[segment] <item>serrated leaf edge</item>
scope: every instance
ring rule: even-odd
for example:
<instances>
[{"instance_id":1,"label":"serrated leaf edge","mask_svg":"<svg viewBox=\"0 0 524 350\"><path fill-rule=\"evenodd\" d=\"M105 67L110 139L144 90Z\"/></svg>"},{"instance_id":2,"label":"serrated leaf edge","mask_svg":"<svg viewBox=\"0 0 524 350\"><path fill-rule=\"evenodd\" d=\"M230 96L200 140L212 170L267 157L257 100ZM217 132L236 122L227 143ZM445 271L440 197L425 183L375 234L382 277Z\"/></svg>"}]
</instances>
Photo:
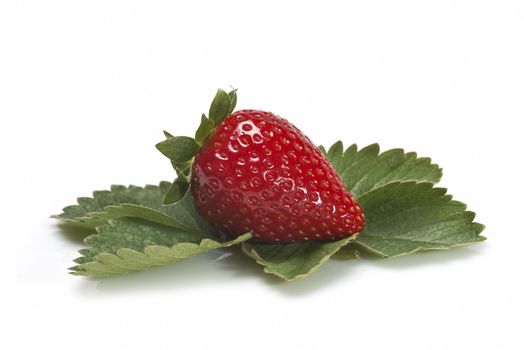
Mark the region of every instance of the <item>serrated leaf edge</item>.
<instances>
[{"instance_id":1,"label":"serrated leaf edge","mask_svg":"<svg viewBox=\"0 0 524 350\"><path fill-rule=\"evenodd\" d=\"M412 183L417 185L424 184L428 184L434 190L439 190L444 191L443 197L448 197L448 204L454 203L455 204L460 204L464 209L464 215L469 215L471 220L469 223L477 227L477 236L479 239L474 241L468 242L445 245L434 247L418 247L410 251L390 256L382 252L372 248L365 244L355 239L352 243L361 247L372 253L385 258L394 258L412 254L420 251L443 250L447 250L458 247L466 246L481 242L488 239L480 234L485 230L485 225L474 221L476 215L474 212L466 210L468 206L464 203L453 199L453 195L448 194L448 188L438 187L433 187L435 183L428 181L394 181L389 183L382 185L360 195L357 200L364 195L374 191L378 191L384 187L397 183L401 184L408 183ZM370 236L377 237L372 235Z\"/></svg>"},{"instance_id":2,"label":"serrated leaf edge","mask_svg":"<svg viewBox=\"0 0 524 350\"><path fill-rule=\"evenodd\" d=\"M170 246L152 245L145 247L144 252L140 252L129 248L119 248L115 254L107 253L100 253L95 256L96 261L80 264L70 268L70 274L74 275L98 278L103 278L143 271L156 267L163 266L187 259L205 252L209 250L229 247L243 242L248 240L253 236L250 232L237 237L233 240L225 242L221 242L207 238L202 239L198 244L187 242L181 242ZM125 264L125 260L129 259L129 254L133 254L145 261L154 257L158 258L159 254L153 254L152 251L165 250L171 250L171 253L179 248L186 246L194 250L186 256L176 257L176 253L167 257L168 261L160 263L148 262L150 263L138 263L135 261L130 262L137 267L135 269L131 269ZM116 272L108 272L107 270L94 274L87 270L97 266L106 265L109 259L121 262L120 268L128 271ZM143 264L139 268L138 264ZM128 257L124 257L127 253ZM84 240L87 241L89 237Z\"/></svg>"},{"instance_id":3,"label":"serrated leaf edge","mask_svg":"<svg viewBox=\"0 0 524 350\"><path fill-rule=\"evenodd\" d=\"M413 151L407 152L402 148L393 148L382 151L379 143L373 143L359 149L358 145L354 143L345 148L344 148L342 140L338 140L327 149L322 145L318 146L318 147L332 166L338 165L339 162L343 160L348 151L353 148L356 153L371 150L377 158L379 158L389 152L393 152L398 151L402 152L402 155L407 158L412 157L420 161L424 161L437 168L438 172L438 179L434 181L425 180L421 181L416 180L402 181L390 181L380 185L381 186L371 189L373 190L397 182L415 182L419 183L424 182L432 183L434 185L440 182L443 176L443 168L436 163L433 163L432 158L424 156L419 157L418 153ZM348 168L347 168L341 173L336 172L343 181L344 175ZM336 159L334 162L329 158L335 155L341 159ZM368 192L365 192L354 198L357 199L366 193Z\"/></svg>"}]
</instances>

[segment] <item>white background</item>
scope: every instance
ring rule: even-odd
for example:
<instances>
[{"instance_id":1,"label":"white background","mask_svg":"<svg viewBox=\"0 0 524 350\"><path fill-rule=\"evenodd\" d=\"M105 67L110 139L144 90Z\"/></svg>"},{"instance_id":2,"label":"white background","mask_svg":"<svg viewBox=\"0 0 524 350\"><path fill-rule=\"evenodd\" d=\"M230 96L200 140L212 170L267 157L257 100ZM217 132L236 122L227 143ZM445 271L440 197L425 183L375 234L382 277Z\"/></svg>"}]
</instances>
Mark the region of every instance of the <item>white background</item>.
<instances>
[{"instance_id":1,"label":"white background","mask_svg":"<svg viewBox=\"0 0 524 350\"><path fill-rule=\"evenodd\" d=\"M1 232L0 348L10 349L523 349L524 279L522 212L524 85L524 5L522 1L179 1L5 1L0 2L0 192ZM294 122L317 143L329 144L339 139L364 146L379 141L384 150L398 146L431 158L446 170L441 184L478 214L477 220L486 225L486 243L444 252L432 252L390 260L331 261L308 279L284 284L266 275L250 260L236 256L214 261L220 253L213 253L158 270L97 282L66 274L82 245L80 232L63 232L47 217L95 189L107 189L112 183L141 185L175 177L167 160L153 148L165 129L190 136L218 87L227 88L230 84L239 88L239 108L268 109Z\"/></svg>"}]
</instances>

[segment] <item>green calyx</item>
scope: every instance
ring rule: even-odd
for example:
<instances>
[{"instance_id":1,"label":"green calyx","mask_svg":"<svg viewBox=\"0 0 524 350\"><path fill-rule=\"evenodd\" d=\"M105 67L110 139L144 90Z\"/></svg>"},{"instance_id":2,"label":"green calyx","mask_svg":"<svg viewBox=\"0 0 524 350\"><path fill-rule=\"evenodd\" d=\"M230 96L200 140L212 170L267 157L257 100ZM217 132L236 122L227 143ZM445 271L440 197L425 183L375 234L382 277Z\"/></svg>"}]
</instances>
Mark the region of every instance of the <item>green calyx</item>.
<instances>
[{"instance_id":1,"label":"green calyx","mask_svg":"<svg viewBox=\"0 0 524 350\"><path fill-rule=\"evenodd\" d=\"M233 89L228 93L221 89L218 89L209 109L209 117L202 113L200 124L193 138L185 136L174 136L165 130L164 133L166 139L156 145L157 149L170 160L177 174L177 176L164 199L164 205L172 204L177 202L182 199L188 190L191 176L191 166L195 155L215 129L223 120L233 112L237 101L237 89Z\"/></svg>"}]
</instances>

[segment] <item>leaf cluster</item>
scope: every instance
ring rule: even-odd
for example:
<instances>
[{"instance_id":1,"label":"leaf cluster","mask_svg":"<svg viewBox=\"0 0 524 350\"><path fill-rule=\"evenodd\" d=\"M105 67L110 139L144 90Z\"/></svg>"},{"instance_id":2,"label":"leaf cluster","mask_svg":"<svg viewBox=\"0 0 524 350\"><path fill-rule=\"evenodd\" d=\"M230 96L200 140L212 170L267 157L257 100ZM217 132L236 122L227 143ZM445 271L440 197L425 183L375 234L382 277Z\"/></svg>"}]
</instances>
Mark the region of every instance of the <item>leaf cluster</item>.
<instances>
[{"instance_id":1,"label":"leaf cluster","mask_svg":"<svg viewBox=\"0 0 524 350\"><path fill-rule=\"evenodd\" d=\"M485 226L474 222L475 213L466 210L466 205L453 199L446 189L435 187L442 176L442 170L429 159L396 148L382 153L376 143L359 150L355 144L344 150L342 142L337 142L327 150L321 147L324 153L362 207L367 219L365 230L359 235L333 242L311 242L283 244L265 244L248 241L252 234L248 233L231 240L210 226L197 214L188 191L191 159L190 155L199 143L166 134L167 139L161 147L166 155L170 153L163 145L177 145L177 149L187 150L187 155L173 154L169 157L176 169L178 177L174 184L162 181L159 185L135 186L112 186L110 191L95 191L92 197L80 197L76 205L66 207L61 214L53 216L66 223L97 232L85 239L87 248L80 251L81 255L72 269L73 274L95 277L107 277L144 270L178 261L211 250L240 245L242 251L263 267L264 271L289 281L308 276L331 258L356 259L362 249L385 258L396 257L424 250L443 249L479 242L486 239L480 235ZM210 118L202 121L201 125L218 121L233 110L237 92L226 94L219 91L210 110ZM230 104L224 103L227 94Z\"/></svg>"}]
</instances>

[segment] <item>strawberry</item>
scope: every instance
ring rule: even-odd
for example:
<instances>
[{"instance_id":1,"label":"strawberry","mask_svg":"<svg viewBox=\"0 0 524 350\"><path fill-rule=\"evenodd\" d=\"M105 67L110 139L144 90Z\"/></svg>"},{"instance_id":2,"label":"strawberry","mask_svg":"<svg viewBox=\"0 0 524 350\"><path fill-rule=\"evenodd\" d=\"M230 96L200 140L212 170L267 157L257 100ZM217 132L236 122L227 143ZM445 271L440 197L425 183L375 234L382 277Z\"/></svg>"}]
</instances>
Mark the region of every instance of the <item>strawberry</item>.
<instances>
[{"instance_id":1,"label":"strawberry","mask_svg":"<svg viewBox=\"0 0 524 350\"><path fill-rule=\"evenodd\" d=\"M352 197L331 165L322 153L301 131L288 121L269 112L254 110L242 110L230 114L236 101L236 91L226 94L219 91L210 111L210 121L215 120L200 145L196 146L190 177L190 186L196 210L206 221L225 233L236 236L248 232L253 232L254 240L262 242L298 242L310 240L334 240L344 238L362 231L364 226L364 215L358 203ZM213 118L213 105L217 106L217 99L225 100L220 118ZM203 116L201 128L206 123Z\"/></svg>"}]
</instances>

